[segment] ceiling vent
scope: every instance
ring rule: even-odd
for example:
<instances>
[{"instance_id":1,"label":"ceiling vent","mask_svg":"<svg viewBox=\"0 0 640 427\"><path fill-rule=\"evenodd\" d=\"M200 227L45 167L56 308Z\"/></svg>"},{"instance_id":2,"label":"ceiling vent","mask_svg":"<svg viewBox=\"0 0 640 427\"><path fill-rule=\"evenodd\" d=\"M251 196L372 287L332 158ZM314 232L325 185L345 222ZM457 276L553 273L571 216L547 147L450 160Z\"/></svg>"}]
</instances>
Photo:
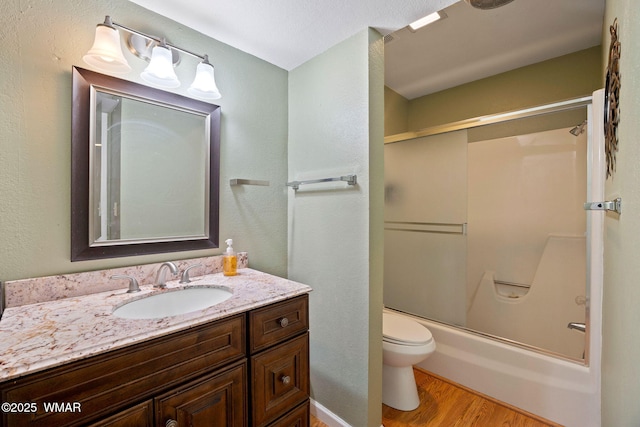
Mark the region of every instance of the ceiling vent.
<instances>
[{"instance_id":1,"label":"ceiling vent","mask_svg":"<svg viewBox=\"0 0 640 427\"><path fill-rule=\"evenodd\" d=\"M385 45L392 42L397 39L398 39L398 36L393 34L394 33L389 33L391 34L388 34L383 37Z\"/></svg>"},{"instance_id":2,"label":"ceiling vent","mask_svg":"<svg viewBox=\"0 0 640 427\"><path fill-rule=\"evenodd\" d=\"M475 8L485 10L497 8L506 5L514 0L465 0L466 3L469 4Z\"/></svg>"}]
</instances>

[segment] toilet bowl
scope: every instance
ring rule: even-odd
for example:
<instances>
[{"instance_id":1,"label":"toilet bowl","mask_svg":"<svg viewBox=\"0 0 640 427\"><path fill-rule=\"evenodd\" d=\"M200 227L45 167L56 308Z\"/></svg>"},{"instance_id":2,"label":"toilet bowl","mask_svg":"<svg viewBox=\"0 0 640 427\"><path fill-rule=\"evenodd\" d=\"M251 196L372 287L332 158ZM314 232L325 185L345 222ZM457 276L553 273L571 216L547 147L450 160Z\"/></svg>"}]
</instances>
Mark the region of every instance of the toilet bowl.
<instances>
[{"instance_id":1,"label":"toilet bowl","mask_svg":"<svg viewBox=\"0 0 640 427\"><path fill-rule=\"evenodd\" d=\"M384 404L399 410L408 411L416 409L420 404L413 370L413 365L420 363L435 351L436 346L430 331L425 327L417 322L406 317L390 313L383 312L383 379L382 383L383 393L382 399Z\"/></svg>"}]
</instances>

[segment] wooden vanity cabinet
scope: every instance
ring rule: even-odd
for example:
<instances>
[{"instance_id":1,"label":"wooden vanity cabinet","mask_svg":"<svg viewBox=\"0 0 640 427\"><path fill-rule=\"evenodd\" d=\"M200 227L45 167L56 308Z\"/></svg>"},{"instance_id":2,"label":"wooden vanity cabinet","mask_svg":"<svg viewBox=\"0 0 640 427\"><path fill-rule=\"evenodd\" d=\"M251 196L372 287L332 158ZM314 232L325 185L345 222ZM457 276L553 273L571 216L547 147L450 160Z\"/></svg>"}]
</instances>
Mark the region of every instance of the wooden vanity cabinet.
<instances>
[{"instance_id":1,"label":"wooden vanity cabinet","mask_svg":"<svg viewBox=\"0 0 640 427\"><path fill-rule=\"evenodd\" d=\"M247 380L246 361L243 360L232 367L197 380L155 398L154 403L156 414L157 425L170 427L174 426L213 427L235 427L247 425L247 393L246 388Z\"/></svg>"},{"instance_id":2,"label":"wooden vanity cabinet","mask_svg":"<svg viewBox=\"0 0 640 427\"><path fill-rule=\"evenodd\" d=\"M219 371L175 389L153 399L134 406L90 425L89 427L154 427L154 407L157 427L200 426L230 427L247 426L246 403L246 361L242 360L230 368Z\"/></svg>"},{"instance_id":3,"label":"wooden vanity cabinet","mask_svg":"<svg viewBox=\"0 0 640 427\"><path fill-rule=\"evenodd\" d=\"M89 427L153 427L153 400L148 400L118 413L89 425Z\"/></svg>"},{"instance_id":4,"label":"wooden vanity cabinet","mask_svg":"<svg viewBox=\"0 0 640 427\"><path fill-rule=\"evenodd\" d=\"M35 413L2 412L0 419L0 427L43 426L138 427L183 427L309 427L309 375L308 298L306 294L301 296L137 344L0 383L1 402L33 402L38 406ZM45 403L68 403L67 409L73 409L77 403L79 411L45 411Z\"/></svg>"},{"instance_id":5,"label":"wooden vanity cabinet","mask_svg":"<svg viewBox=\"0 0 640 427\"><path fill-rule=\"evenodd\" d=\"M306 427L310 426L310 415L309 400L307 402L301 405L290 412L273 423L268 427Z\"/></svg>"},{"instance_id":6,"label":"wooden vanity cabinet","mask_svg":"<svg viewBox=\"0 0 640 427\"><path fill-rule=\"evenodd\" d=\"M309 415L308 408L310 387L309 380L308 294L299 297L251 311L249 315L249 334L251 393L251 426L256 427L290 427L294 426L305 427L309 426ZM293 415L288 414L294 408L296 408ZM307 408L306 413L298 407Z\"/></svg>"},{"instance_id":7,"label":"wooden vanity cabinet","mask_svg":"<svg viewBox=\"0 0 640 427\"><path fill-rule=\"evenodd\" d=\"M3 412L0 421L0 426L12 427L31 426L83 426L92 424L117 426L126 425L146 425L149 415L148 402L173 390L182 390L183 384L193 381L201 382L206 381L216 372L227 372L232 363L241 362L246 372L246 313L209 323L46 370L0 384L2 402L33 402L38 406L35 413ZM70 405L70 411L47 411L46 405L54 403ZM243 398L246 402L246 373L241 382ZM156 425L164 426L166 420L156 420ZM243 402L243 407L236 410L246 412L247 404ZM232 425L245 427L246 422Z\"/></svg>"}]
</instances>

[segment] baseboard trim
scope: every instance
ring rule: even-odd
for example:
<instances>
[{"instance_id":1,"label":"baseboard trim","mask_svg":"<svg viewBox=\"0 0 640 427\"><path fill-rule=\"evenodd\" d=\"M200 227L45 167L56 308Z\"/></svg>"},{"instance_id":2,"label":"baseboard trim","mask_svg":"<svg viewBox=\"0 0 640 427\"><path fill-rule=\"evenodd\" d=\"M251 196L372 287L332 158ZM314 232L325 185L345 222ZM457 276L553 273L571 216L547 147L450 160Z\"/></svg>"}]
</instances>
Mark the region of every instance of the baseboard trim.
<instances>
[{"instance_id":1,"label":"baseboard trim","mask_svg":"<svg viewBox=\"0 0 640 427\"><path fill-rule=\"evenodd\" d=\"M310 399L310 408L311 414L317 418L329 427L352 427L339 417L333 413L321 404L314 400L315 399Z\"/></svg>"},{"instance_id":2,"label":"baseboard trim","mask_svg":"<svg viewBox=\"0 0 640 427\"><path fill-rule=\"evenodd\" d=\"M310 398L310 411L312 415L325 424L329 427L351 427L349 424L333 413L325 407L313 399ZM380 427L384 427L381 423Z\"/></svg>"}]
</instances>

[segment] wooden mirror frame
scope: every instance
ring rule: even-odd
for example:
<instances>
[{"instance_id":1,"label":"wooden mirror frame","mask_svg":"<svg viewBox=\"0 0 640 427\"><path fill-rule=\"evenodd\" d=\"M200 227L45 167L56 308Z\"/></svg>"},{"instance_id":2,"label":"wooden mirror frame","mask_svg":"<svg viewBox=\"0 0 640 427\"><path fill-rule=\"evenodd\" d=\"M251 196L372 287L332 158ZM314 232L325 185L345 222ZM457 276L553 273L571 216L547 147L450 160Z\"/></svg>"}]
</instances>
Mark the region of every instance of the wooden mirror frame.
<instances>
[{"instance_id":1,"label":"wooden mirror frame","mask_svg":"<svg viewBox=\"0 0 640 427\"><path fill-rule=\"evenodd\" d=\"M183 96L101 74L74 66L72 72L71 183L71 261L77 261L151 254L217 248L219 241L219 196L220 174L220 107ZM90 246L89 240L90 164L90 141L91 91L92 87L102 88L130 95L157 103L189 110L208 115L210 130L209 186L208 227L208 235L201 239L191 240L153 241L141 243L125 243L106 246Z\"/></svg>"}]
</instances>

